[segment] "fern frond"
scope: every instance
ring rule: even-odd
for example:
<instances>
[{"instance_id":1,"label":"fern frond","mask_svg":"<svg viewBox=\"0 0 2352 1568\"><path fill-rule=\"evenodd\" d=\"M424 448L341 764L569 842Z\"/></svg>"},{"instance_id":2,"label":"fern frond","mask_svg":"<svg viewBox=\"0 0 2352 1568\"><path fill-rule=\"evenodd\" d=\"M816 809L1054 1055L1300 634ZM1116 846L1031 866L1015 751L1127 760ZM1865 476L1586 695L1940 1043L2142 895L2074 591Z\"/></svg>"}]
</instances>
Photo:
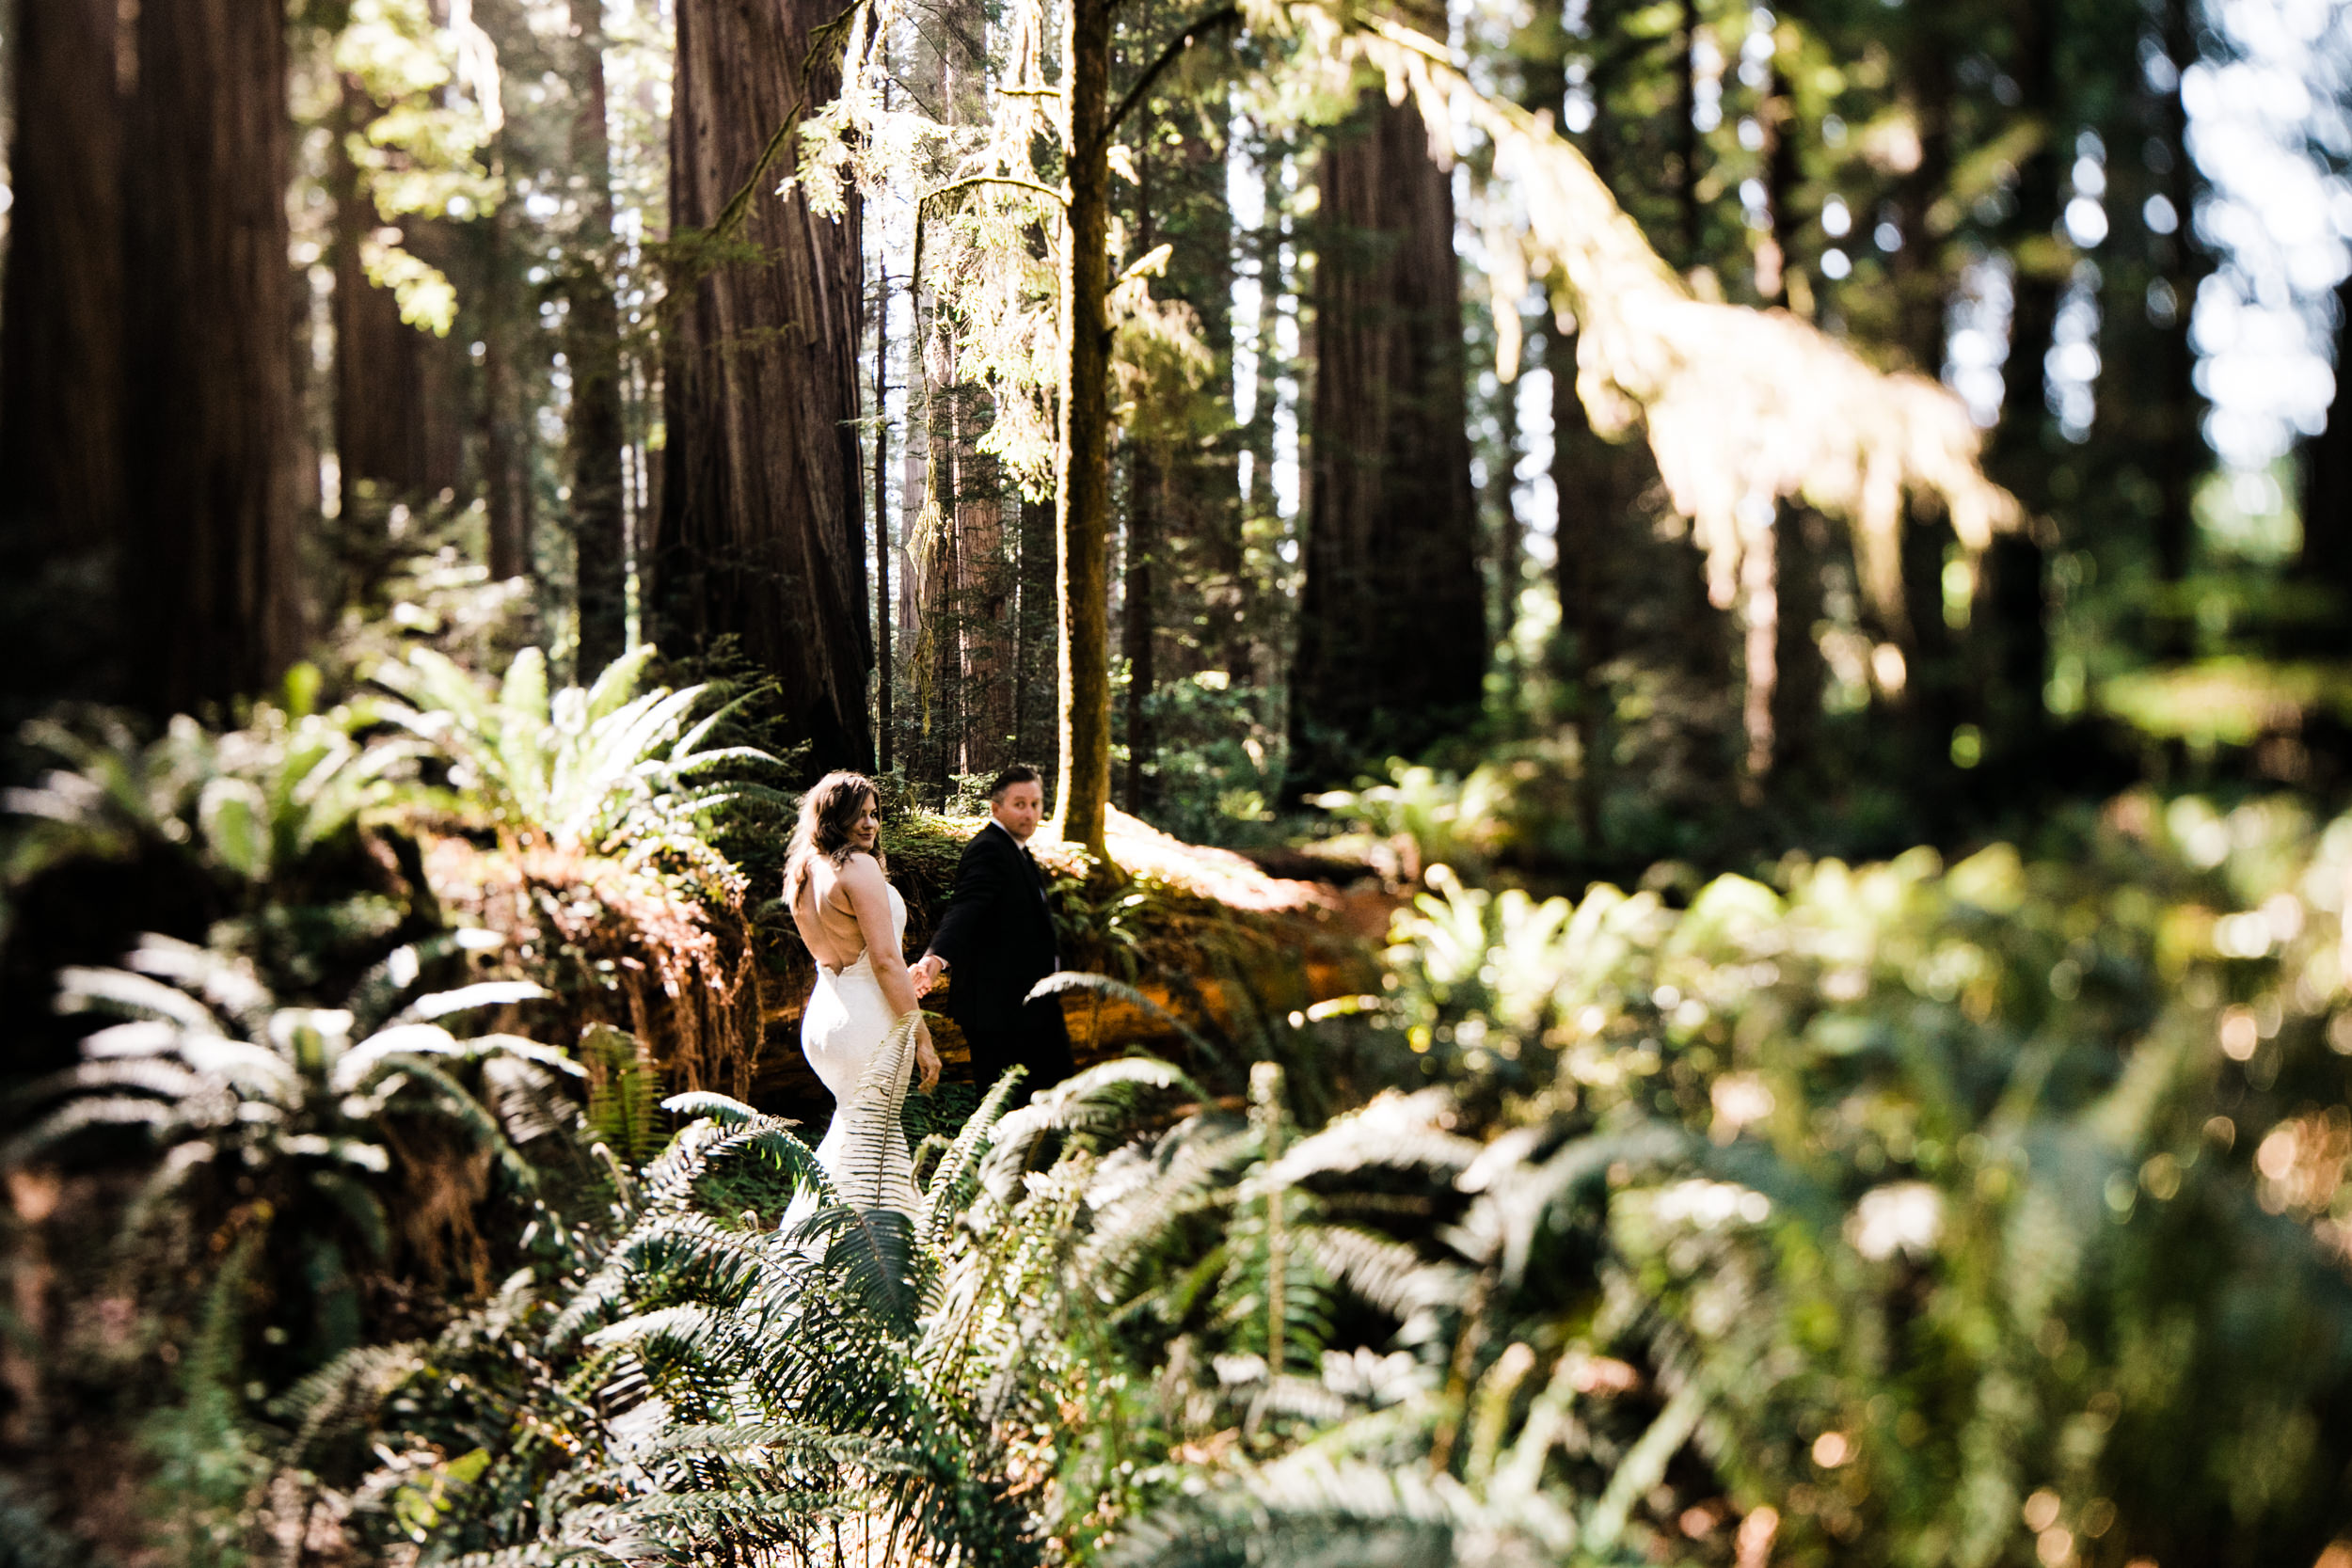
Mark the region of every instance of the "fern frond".
<instances>
[{"instance_id":1,"label":"fern frond","mask_svg":"<svg viewBox=\"0 0 2352 1568\"><path fill-rule=\"evenodd\" d=\"M1382 1568L1450 1568L1454 1560L1455 1513L1427 1481L1409 1469L1392 1471L1356 1464L1334 1465L1308 1453L1243 1476L1235 1483L1172 1504L1136 1523L1104 1558L1111 1568L1340 1568L1370 1563Z\"/></svg>"},{"instance_id":2,"label":"fern frond","mask_svg":"<svg viewBox=\"0 0 2352 1568\"><path fill-rule=\"evenodd\" d=\"M1343 1116L1298 1142L1281 1156L1270 1174L1272 1180L1287 1186L1316 1175L1343 1175L1373 1167L1419 1167L1451 1175L1468 1168L1480 1152L1480 1144L1447 1131L1455 1114L1451 1095L1434 1087L1410 1094L1384 1091L1359 1109Z\"/></svg>"}]
</instances>

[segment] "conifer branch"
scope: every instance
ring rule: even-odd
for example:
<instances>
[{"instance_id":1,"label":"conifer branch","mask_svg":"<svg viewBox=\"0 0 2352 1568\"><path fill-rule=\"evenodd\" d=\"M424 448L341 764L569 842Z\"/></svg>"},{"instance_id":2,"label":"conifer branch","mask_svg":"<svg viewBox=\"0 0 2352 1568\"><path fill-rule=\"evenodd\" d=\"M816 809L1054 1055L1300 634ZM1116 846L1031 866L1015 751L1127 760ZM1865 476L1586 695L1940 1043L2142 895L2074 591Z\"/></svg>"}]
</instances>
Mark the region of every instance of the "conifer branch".
<instances>
[{"instance_id":1,"label":"conifer branch","mask_svg":"<svg viewBox=\"0 0 2352 1568\"><path fill-rule=\"evenodd\" d=\"M1161 75L1205 33L1241 23L1243 19L1238 6L1228 4L1197 18L1186 26L1136 81L1104 121L1103 134L1108 137L1137 108Z\"/></svg>"}]
</instances>

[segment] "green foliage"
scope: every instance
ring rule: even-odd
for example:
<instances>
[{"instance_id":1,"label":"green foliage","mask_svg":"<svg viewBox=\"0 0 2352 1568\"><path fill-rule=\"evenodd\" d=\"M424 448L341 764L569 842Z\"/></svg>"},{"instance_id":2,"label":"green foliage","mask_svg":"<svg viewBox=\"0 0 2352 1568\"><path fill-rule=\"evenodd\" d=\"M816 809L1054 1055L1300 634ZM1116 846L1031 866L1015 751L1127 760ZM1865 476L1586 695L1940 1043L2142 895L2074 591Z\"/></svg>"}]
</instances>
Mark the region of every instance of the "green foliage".
<instances>
[{"instance_id":1,"label":"green foliage","mask_svg":"<svg viewBox=\"0 0 2352 1568\"><path fill-rule=\"evenodd\" d=\"M435 746L452 760L451 784L464 809L506 835L608 854L672 851L707 863L710 859L696 828L705 815L739 799L774 794L749 782L698 783L722 768L775 760L752 748L702 746L725 711L691 721L706 689L636 690L654 648L643 646L609 665L591 687L549 691L545 657L533 648L519 653L496 689L431 649L412 649L405 663L381 667L375 679L407 700L384 715Z\"/></svg>"},{"instance_id":2,"label":"green foliage","mask_svg":"<svg viewBox=\"0 0 2352 1568\"><path fill-rule=\"evenodd\" d=\"M201 884L204 912L227 923L215 936L264 962L279 985L314 984L326 969L382 954L385 940L405 925L436 920L415 852L395 822L421 748L410 740L366 734L377 717L365 703L319 714L258 704L245 727L216 734L183 716L144 744L121 719L106 713L33 722L20 739L55 764L33 787L8 790L4 802L10 818L0 872L0 938L17 902L40 881L96 864L162 861ZM387 878L370 852L372 843L401 871Z\"/></svg>"},{"instance_id":3,"label":"green foliage","mask_svg":"<svg viewBox=\"0 0 2352 1568\"><path fill-rule=\"evenodd\" d=\"M351 1303L358 1273L394 1261L395 1207L428 1204L446 1171L394 1153L429 1121L492 1157L515 1192L532 1192L541 1173L519 1150L571 1119L561 1079L581 1069L562 1053L508 1034L459 1039L437 1020L512 1005L544 994L530 982L486 982L403 1001L432 954L404 945L359 984L347 1008L279 1006L246 962L172 939L149 935L119 969L69 969L60 978L59 1010L119 1018L85 1039L82 1065L25 1086L15 1099L18 1114L47 1107L0 1147L0 1160L12 1169L133 1133L156 1158L127 1214L123 1240L135 1249L168 1259L185 1244L174 1232L230 1214L254 1237L268 1236L270 1277L302 1281L317 1347L340 1351L359 1332Z\"/></svg>"},{"instance_id":4,"label":"green foliage","mask_svg":"<svg viewBox=\"0 0 2352 1568\"><path fill-rule=\"evenodd\" d=\"M1154 1539L1208 1543L1200 1560L1236 1560L1232 1521L1370 1519L1400 1555L1450 1531L1456 1561L1502 1538L1581 1561L1662 1548L1699 1508L1703 1534L1771 1505L1782 1560L2022 1561L2047 1529L2158 1560L2296 1560L2326 1544L2334 1482L2352 1438L2325 1414L2352 1380L2352 1291L2343 1267L2344 1084L2339 939L2352 822L2320 832L2291 808L2127 799L2064 860L2032 864L1998 847L1946 871L1925 852L1879 867L1789 863L1777 889L1734 878L1708 884L1684 909L1599 887L1575 905L1471 889L1445 876L1400 927L1391 1003L1368 1017L1453 1091L1367 1106L1296 1148L1332 1150L1335 1169L1406 1169L1459 1216L1411 1251L1470 1281L1428 1291L1462 1315L1420 1354L1418 1386L1322 1433L1307 1452L1178 1510ZM1445 1508L1328 1468L1358 1453L1391 1466L1402 1452L1433 1468ZM1394 1268L1391 1298L1405 1318L1413 1269ZM2193 1462L2165 1433L2199 1433ZM1706 1470L1668 1462L1691 1443Z\"/></svg>"}]
</instances>

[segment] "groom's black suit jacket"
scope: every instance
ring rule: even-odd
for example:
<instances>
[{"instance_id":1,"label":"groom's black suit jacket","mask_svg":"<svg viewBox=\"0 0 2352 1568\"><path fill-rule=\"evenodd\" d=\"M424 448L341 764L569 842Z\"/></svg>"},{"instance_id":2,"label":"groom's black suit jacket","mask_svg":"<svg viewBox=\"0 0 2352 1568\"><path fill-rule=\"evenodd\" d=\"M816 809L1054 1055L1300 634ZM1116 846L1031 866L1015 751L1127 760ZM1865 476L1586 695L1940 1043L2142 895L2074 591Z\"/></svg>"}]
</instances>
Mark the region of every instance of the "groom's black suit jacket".
<instances>
[{"instance_id":1,"label":"groom's black suit jacket","mask_svg":"<svg viewBox=\"0 0 2352 1568\"><path fill-rule=\"evenodd\" d=\"M1059 967L1057 942L1041 874L1024 846L992 818L970 841L961 860L950 903L929 947L950 965L946 1010L966 1034L1001 1034L1023 1024L1024 1000L1032 987ZM1051 1008L1058 1022L1059 1001L1050 998L1033 1006Z\"/></svg>"}]
</instances>

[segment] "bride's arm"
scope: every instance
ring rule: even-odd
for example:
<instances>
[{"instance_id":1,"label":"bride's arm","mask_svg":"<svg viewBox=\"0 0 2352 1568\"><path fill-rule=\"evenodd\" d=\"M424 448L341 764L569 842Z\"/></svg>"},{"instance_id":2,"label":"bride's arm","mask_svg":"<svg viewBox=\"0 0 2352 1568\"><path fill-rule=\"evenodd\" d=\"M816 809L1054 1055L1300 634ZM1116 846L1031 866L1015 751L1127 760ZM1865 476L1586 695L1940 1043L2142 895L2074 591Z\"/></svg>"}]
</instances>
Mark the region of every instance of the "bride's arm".
<instances>
[{"instance_id":1,"label":"bride's arm","mask_svg":"<svg viewBox=\"0 0 2352 1568\"><path fill-rule=\"evenodd\" d=\"M862 853L851 856L841 874L841 883L848 892L876 976L894 1018L917 1010L918 1004L892 917L887 884L875 860Z\"/></svg>"}]
</instances>

